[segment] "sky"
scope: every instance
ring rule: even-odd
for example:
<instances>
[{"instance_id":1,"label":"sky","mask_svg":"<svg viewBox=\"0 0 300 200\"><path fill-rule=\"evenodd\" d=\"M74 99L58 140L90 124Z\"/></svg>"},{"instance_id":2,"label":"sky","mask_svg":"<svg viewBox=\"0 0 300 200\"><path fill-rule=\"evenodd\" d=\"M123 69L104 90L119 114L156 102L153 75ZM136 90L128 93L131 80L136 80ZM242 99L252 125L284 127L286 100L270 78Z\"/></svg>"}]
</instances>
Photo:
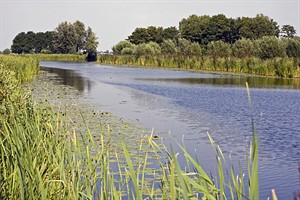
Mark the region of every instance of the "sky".
<instances>
[{"instance_id":1,"label":"sky","mask_svg":"<svg viewBox=\"0 0 300 200\"><path fill-rule=\"evenodd\" d=\"M98 50L111 50L111 47L120 41L126 39L137 27L160 26L166 28L172 26L178 27L180 21L184 18L186 18L193 14L200 15L209 15L224 14L228 17L236 18L245 16L250 17L254 17L259 13L266 15L275 20L280 26L287 24L294 26L299 36L300 34L300 0L196 0L85 0L0 0L0 51L6 48L10 48L13 39L18 33L30 31L38 32L53 31L61 22L65 21L73 23L77 20L83 22L86 26L90 26L97 35L99 43Z\"/></svg>"}]
</instances>

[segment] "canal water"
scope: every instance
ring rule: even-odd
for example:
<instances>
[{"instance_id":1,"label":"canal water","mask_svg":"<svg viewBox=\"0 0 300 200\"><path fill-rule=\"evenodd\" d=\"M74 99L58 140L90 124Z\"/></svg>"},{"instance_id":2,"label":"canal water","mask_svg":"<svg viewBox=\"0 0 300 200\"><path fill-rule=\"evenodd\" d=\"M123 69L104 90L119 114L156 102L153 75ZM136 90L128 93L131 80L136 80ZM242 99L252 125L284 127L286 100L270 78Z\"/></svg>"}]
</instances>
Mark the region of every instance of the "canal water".
<instances>
[{"instance_id":1,"label":"canal water","mask_svg":"<svg viewBox=\"0 0 300 200\"><path fill-rule=\"evenodd\" d=\"M266 199L271 196L271 190L275 189L279 199L293 199L293 192L300 192L300 175L298 171L298 162L300 162L300 80L225 75L200 73L157 69L109 66L87 63L41 62L42 69L59 75L63 84L69 85L81 91L91 104L99 105L99 109L111 112L120 117L138 122L147 129L153 129L166 139L166 144L174 149L175 153L180 151L178 144L184 142L188 152L199 160L205 170L217 174L215 156L207 135L210 134L223 151L227 164L235 164L239 161L244 165L252 134L251 116L253 116L256 132L259 136L259 163L260 199ZM245 82L249 83L252 107L250 106L246 89ZM182 152L177 159L183 162Z\"/></svg>"}]
</instances>

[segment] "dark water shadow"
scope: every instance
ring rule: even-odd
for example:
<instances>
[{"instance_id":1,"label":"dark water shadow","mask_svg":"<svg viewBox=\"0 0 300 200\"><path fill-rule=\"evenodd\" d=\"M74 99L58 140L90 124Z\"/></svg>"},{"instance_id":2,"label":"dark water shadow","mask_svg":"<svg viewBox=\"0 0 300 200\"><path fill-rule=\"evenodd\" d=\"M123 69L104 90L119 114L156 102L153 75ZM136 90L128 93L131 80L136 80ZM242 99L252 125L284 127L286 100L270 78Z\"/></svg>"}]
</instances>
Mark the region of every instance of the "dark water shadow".
<instances>
[{"instance_id":1,"label":"dark water shadow","mask_svg":"<svg viewBox=\"0 0 300 200\"><path fill-rule=\"evenodd\" d=\"M64 69L54 68L41 67L41 70L46 71L52 73L54 73L58 75L59 81L61 81L62 84L70 86L75 88L81 92L82 92L86 90L91 91L93 84L93 82L88 79L84 77L79 73L73 70Z\"/></svg>"}]
</instances>

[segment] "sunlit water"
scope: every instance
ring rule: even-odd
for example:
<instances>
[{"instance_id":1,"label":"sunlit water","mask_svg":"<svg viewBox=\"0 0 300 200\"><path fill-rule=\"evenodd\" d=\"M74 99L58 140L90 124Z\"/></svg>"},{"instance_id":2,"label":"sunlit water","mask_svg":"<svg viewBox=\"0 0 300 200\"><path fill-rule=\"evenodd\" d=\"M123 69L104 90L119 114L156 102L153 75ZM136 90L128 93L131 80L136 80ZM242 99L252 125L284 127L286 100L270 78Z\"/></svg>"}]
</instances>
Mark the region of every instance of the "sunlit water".
<instances>
[{"instance_id":1,"label":"sunlit water","mask_svg":"<svg viewBox=\"0 0 300 200\"><path fill-rule=\"evenodd\" d=\"M207 74L187 72L139 68L105 66L96 64L75 63L41 62L45 70L58 74L62 78L63 83L75 87L88 97L89 101L99 105L99 109L110 111L121 117L139 122L146 128L153 128L170 141L175 151L180 151L175 141L180 142L184 139L188 152L199 159L205 169L216 173L215 164L215 158L206 133L211 135L223 151L227 161L234 163L238 160L245 161L246 151L251 140L251 109L249 105L245 82L249 82L252 105L252 112L254 119L256 131L259 135L259 161L260 199L266 199L271 196L271 189L275 189L279 199L293 199L293 193L300 190L299 182L298 163L300 159L300 81L269 78L239 77L235 76ZM182 155L179 155L179 160L182 161Z\"/></svg>"}]
</instances>

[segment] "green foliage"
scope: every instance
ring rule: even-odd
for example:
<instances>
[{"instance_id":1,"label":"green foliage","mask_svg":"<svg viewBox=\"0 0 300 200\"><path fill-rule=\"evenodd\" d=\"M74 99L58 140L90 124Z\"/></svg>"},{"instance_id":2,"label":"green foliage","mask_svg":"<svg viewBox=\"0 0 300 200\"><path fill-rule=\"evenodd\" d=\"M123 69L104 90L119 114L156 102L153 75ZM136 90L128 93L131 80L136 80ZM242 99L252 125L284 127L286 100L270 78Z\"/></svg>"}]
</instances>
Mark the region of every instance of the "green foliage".
<instances>
[{"instance_id":1,"label":"green foliage","mask_svg":"<svg viewBox=\"0 0 300 200\"><path fill-rule=\"evenodd\" d=\"M82 40L86 42L84 43L83 44L83 49L88 53L93 53L97 51L97 47L99 43L98 43L96 35L89 26L86 32L86 38L82 39Z\"/></svg>"},{"instance_id":2,"label":"green foliage","mask_svg":"<svg viewBox=\"0 0 300 200\"><path fill-rule=\"evenodd\" d=\"M121 41L117 44L112 47L113 53L117 55L118 55L122 54L122 50L125 48L127 48L134 49L134 45L130 42L126 40L122 41Z\"/></svg>"},{"instance_id":3,"label":"green foliage","mask_svg":"<svg viewBox=\"0 0 300 200\"><path fill-rule=\"evenodd\" d=\"M300 58L300 39L296 37L292 38L288 38L283 40L283 41L285 48L285 52L288 57L299 58Z\"/></svg>"},{"instance_id":4,"label":"green foliage","mask_svg":"<svg viewBox=\"0 0 300 200\"><path fill-rule=\"evenodd\" d=\"M134 49L132 48L126 47L122 49L121 54L122 55L133 55L134 53Z\"/></svg>"},{"instance_id":5,"label":"green foliage","mask_svg":"<svg viewBox=\"0 0 300 200\"><path fill-rule=\"evenodd\" d=\"M53 40L54 52L57 53L68 54L72 54L76 53L77 48L76 39L76 32L74 28L73 24L69 23L65 21L66 22L62 22L55 28L54 41Z\"/></svg>"},{"instance_id":6,"label":"green foliage","mask_svg":"<svg viewBox=\"0 0 300 200\"><path fill-rule=\"evenodd\" d=\"M189 46L188 53L189 51L189 55L198 56L202 55L202 49L200 45L199 44L199 43L194 42Z\"/></svg>"},{"instance_id":7,"label":"green foliage","mask_svg":"<svg viewBox=\"0 0 300 200\"><path fill-rule=\"evenodd\" d=\"M85 31L85 25L81 22L77 20L76 22L72 24L67 22L62 22L56 27L54 31L50 31L34 33L35 32L30 31L26 33L22 32L17 35L14 39L12 44L11 49L13 53L21 54L34 53L41 53L42 49L52 53L66 54L81 53L79 52L95 53L98 45L97 37L90 27Z\"/></svg>"},{"instance_id":8,"label":"green foliage","mask_svg":"<svg viewBox=\"0 0 300 200\"><path fill-rule=\"evenodd\" d=\"M279 35L279 28L276 22L272 19L262 14L258 14L255 18L244 17L240 18L237 19L237 23L239 28L240 36L241 38L254 39L258 39L264 36L273 36L278 37Z\"/></svg>"},{"instance_id":9,"label":"green foliage","mask_svg":"<svg viewBox=\"0 0 300 200\"><path fill-rule=\"evenodd\" d=\"M217 42L212 42L208 44L207 49L208 47L208 53L210 56L217 57L229 57L231 54L231 49L229 44L222 41L215 41Z\"/></svg>"},{"instance_id":10,"label":"green foliage","mask_svg":"<svg viewBox=\"0 0 300 200\"><path fill-rule=\"evenodd\" d=\"M139 57L143 55L146 55L147 51L146 53L146 44L144 43L140 44L139 44L135 46L134 51L134 55L137 57Z\"/></svg>"},{"instance_id":11,"label":"green foliage","mask_svg":"<svg viewBox=\"0 0 300 200\"><path fill-rule=\"evenodd\" d=\"M85 30L85 26L84 23L83 23L78 20L73 24L73 26L75 31L76 45L76 52L78 52L83 49L86 44L85 43L86 41L87 43L86 38L90 38L86 35L91 34L93 34L92 30L88 28L88 31Z\"/></svg>"},{"instance_id":12,"label":"green foliage","mask_svg":"<svg viewBox=\"0 0 300 200\"><path fill-rule=\"evenodd\" d=\"M265 59L279 57L283 57L285 54L284 50L284 46L282 42L277 38L273 36L265 36L260 39L254 41L255 50L256 52L256 56L261 57L259 58Z\"/></svg>"},{"instance_id":13,"label":"green foliage","mask_svg":"<svg viewBox=\"0 0 300 200\"><path fill-rule=\"evenodd\" d=\"M286 37L294 37L296 35L296 31L294 27L291 25L283 25L281 29L281 36Z\"/></svg>"},{"instance_id":14,"label":"green foliage","mask_svg":"<svg viewBox=\"0 0 300 200\"><path fill-rule=\"evenodd\" d=\"M232 51L233 55L239 58L248 58L254 56L254 46L253 42L249 39L245 39L243 38L235 42L232 46Z\"/></svg>"},{"instance_id":15,"label":"green foliage","mask_svg":"<svg viewBox=\"0 0 300 200\"><path fill-rule=\"evenodd\" d=\"M180 54L185 55L189 55L189 53L191 42L188 40L183 38L179 38L178 40L178 44L177 44L179 51Z\"/></svg>"},{"instance_id":16,"label":"green foliage","mask_svg":"<svg viewBox=\"0 0 300 200\"><path fill-rule=\"evenodd\" d=\"M201 44L207 44L208 42L206 38L205 31L209 26L210 24L210 17L206 15L202 16L192 15L187 18L182 19L179 23L179 29L181 37L193 42L197 42Z\"/></svg>"},{"instance_id":17,"label":"green foliage","mask_svg":"<svg viewBox=\"0 0 300 200\"><path fill-rule=\"evenodd\" d=\"M152 42L161 43L163 40L162 31L163 33L163 29L162 27L158 27L150 26L146 28L136 28L134 32L129 36L128 35L128 39L131 43L136 44L148 43L152 41Z\"/></svg>"},{"instance_id":18,"label":"green foliage","mask_svg":"<svg viewBox=\"0 0 300 200\"><path fill-rule=\"evenodd\" d=\"M2 53L5 55L7 55L11 53L10 49L6 48L7 49L4 49Z\"/></svg>"},{"instance_id":19,"label":"green foliage","mask_svg":"<svg viewBox=\"0 0 300 200\"><path fill-rule=\"evenodd\" d=\"M161 53L161 49L160 45L154 42L150 42L146 44L146 55L152 55L152 56L156 55L160 55Z\"/></svg>"},{"instance_id":20,"label":"green foliage","mask_svg":"<svg viewBox=\"0 0 300 200\"><path fill-rule=\"evenodd\" d=\"M165 40L164 40L161 45L161 50L163 54L168 55L176 55L178 53L178 49L176 45L173 40L169 39Z\"/></svg>"},{"instance_id":21,"label":"green foliage","mask_svg":"<svg viewBox=\"0 0 300 200\"><path fill-rule=\"evenodd\" d=\"M169 27L165 29L163 29L162 36L164 40L170 40L168 39L175 41L178 39L179 35L179 31L176 27L172 26L173 27Z\"/></svg>"}]
</instances>

